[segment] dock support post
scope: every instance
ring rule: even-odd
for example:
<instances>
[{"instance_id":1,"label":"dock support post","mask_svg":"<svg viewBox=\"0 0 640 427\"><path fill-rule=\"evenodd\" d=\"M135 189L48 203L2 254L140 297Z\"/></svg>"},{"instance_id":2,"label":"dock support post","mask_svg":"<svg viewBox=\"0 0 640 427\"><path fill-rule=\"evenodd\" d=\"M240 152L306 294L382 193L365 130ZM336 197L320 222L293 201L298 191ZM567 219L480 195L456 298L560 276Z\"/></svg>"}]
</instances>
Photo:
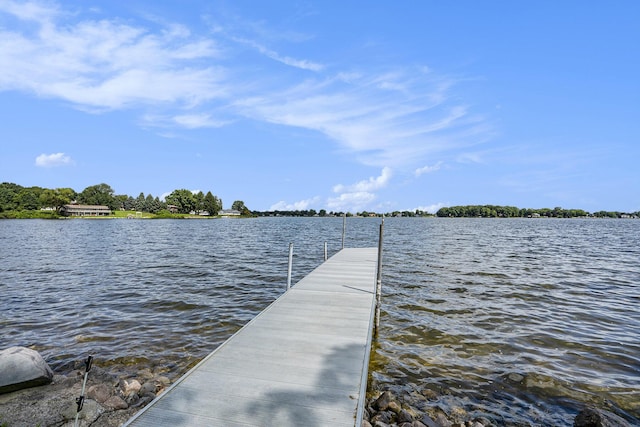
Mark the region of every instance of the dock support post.
<instances>
[{"instance_id":1,"label":"dock support post","mask_svg":"<svg viewBox=\"0 0 640 427\"><path fill-rule=\"evenodd\" d=\"M327 244L326 240L324 243L324 261L327 261L328 257Z\"/></svg>"},{"instance_id":2,"label":"dock support post","mask_svg":"<svg viewBox=\"0 0 640 427\"><path fill-rule=\"evenodd\" d=\"M376 287L376 301L375 324L374 328L375 330L376 337L378 332L379 326L380 317L381 301L381 293L382 257L383 242L384 222L384 216L379 227L378 257L377 262Z\"/></svg>"},{"instance_id":3,"label":"dock support post","mask_svg":"<svg viewBox=\"0 0 640 427\"><path fill-rule=\"evenodd\" d=\"M342 239L342 248L343 250L345 246L345 242L346 224L346 213L344 213L343 216L343 220Z\"/></svg>"},{"instance_id":4,"label":"dock support post","mask_svg":"<svg viewBox=\"0 0 640 427\"><path fill-rule=\"evenodd\" d=\"M293 249L293 243L289 243L289 250L288 267L287 284L287 288L285 289L289 290L291 286L292 273L292 269Z\"/></svg>"}]
</instances>

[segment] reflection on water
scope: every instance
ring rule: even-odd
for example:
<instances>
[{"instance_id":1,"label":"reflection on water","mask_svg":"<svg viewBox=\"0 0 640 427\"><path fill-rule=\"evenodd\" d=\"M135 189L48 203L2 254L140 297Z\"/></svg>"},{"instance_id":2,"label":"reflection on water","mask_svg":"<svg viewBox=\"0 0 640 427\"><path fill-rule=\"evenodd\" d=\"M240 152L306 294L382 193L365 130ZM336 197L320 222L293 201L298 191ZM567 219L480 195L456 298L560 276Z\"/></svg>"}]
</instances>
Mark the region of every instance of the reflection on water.
<instances>
[{"instance_id":1,"label":"reflection on water","mask_svg":"<svg viewBox=\"0 0 640 427\"><path fill-rule=\"evenodd\" d=\"M640 220L460 219L389 219L385 221L383 313L379 339L372 360L372 376L377 385L408 395L433 389L440 398L423 404L456 407L493 418L499 424L542 425L571 425L574 415L586 401L604 407L629 419L640 416L640 265ZM324 241L328 242L330 255L341 247L342 218L263 218L246 220L128 220L0 221L0 329L0 348L16 345L32 346L41 352L54 368L63 371L90 352L96 356L96 363L124 370L142 366L161 367L174 377L183 373L279 296L286 285L288 242L294 242L294 283L322 262ZM347 228L347 246L377 246L378 219L350 219Z\"/></svg>"}]
</instances>

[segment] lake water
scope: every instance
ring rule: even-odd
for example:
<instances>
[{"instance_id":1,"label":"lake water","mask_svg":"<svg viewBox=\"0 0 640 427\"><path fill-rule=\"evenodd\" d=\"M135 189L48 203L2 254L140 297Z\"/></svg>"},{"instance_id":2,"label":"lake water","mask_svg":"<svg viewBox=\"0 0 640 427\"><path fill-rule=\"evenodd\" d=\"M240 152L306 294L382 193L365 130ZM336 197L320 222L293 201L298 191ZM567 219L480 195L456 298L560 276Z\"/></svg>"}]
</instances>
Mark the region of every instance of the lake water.
<instances>
[{"instance_id":1,"label":"lake water","mask_svg":"<svg viewBox=\"0 0 640 427\"><path fill-rule=\"evenodd\" d=\"M382 323L372 363L371 378L376 388L389 389L409 400L428 389L439 397L415 405L463 409L468 413L487 416L499 425L570 426L576 413L588 402L609 410L637 424L640 414L640 221L581 219L485 219L389 218L385 220ZM325 240L331 255L341 248L342 218L259 218L203 220L0 220L0 349L15 345L35 347L58 372L66 370L93 353L97 364L116 370L131 371L144 367L166 370L169 376L180 376L285 291L289 242L294 242L293 283L322 263ZM347 219L346 247L377 246L379 219Z\"/></svg>"}]
</instances>

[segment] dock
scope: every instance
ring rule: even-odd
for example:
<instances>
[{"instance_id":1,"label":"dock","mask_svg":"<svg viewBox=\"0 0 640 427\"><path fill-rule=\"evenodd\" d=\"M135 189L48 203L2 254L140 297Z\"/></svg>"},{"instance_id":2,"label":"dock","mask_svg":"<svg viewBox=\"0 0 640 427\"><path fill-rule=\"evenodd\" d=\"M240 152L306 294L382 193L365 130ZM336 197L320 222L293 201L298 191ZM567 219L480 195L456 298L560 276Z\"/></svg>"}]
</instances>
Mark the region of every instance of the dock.
<instances>
[{"instance_id":1,"label":"dock","mask_svg":"<svg viewBox=\"0 0 640 427\"><path fill-rule=\"evenodd\" d=\"M376 307L376 292L378 248L347 248L340 251L303 278L126 423L126 427L191 426L257 426L360 427L364 407L368 369Z\"/></svg>"}]
</instances>

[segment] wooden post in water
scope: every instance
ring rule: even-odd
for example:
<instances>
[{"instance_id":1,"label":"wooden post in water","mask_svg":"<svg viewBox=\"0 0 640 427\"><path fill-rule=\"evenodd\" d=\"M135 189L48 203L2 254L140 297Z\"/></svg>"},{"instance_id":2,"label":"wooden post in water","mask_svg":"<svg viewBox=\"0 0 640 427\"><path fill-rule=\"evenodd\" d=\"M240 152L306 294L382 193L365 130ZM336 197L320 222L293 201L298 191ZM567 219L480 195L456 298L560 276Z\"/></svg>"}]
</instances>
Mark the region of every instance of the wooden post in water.
<instances>
[{"instance_id":1,"label":"wooden post in water","mask_svg":"<svg viewBox=\"0 0 640 427\"><path fill-rule=\"evenodd\" d=\"M382 263L382 258L384 223L384 216L379 227L378 259L377 262L376 287L376 301L375 324L374 328L375 330L376 337L378 332L379 326L380 317L381 301L381 285Z\"/></svg>"},{"instance_id":2,"label":"wooden post in water","mask_svg":"<svg viewBox=\"0 0 640 427\"><path fill-rule=\"evenodd\" d=\"M290 243L289 246L288 270L287 281L287 288L285 289L289 290L291 286L292 272L292 268L293 248L293 243Z\"/></svg>"},{"instance_id":3,"label":"wooden post in water","mask_svg":"<svg viewBox=\"0 0 640 427\"><path fill-rule=\"evenodd\" d=\"M346 213L344 213L343 216L343 221L342 240L342 248L343 250L345 246L345 242L346 224Z\"/></svg>"},{"instance_id":4,"label":"wooden post in water","mask_svg":"<svg viewBox=\"0 0 640 427\"><path fill-rule=\"evenodd\" d=\"M328 257L327 244L326 240L324 243L324 261L327 261Z\"/></svg>"}]
</instances>

